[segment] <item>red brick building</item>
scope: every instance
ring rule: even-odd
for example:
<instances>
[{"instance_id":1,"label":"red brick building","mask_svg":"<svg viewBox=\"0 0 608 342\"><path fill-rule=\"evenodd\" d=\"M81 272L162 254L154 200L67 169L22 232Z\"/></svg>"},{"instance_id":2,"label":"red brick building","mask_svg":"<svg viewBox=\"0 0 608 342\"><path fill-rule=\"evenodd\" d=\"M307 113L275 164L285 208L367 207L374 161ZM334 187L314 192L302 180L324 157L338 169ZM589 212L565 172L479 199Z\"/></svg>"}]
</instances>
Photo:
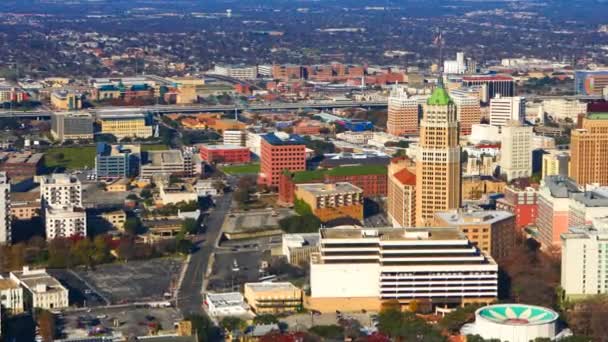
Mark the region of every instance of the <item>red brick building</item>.
<instances>
[{"instance_id":1,"label":"red brick building","mask_svg":"<svg viewBox=\"0 0 608 342\"><path fill-rule=\"evenodd\" d=\"M241 164L245 164L251 162L250 150L245 147L230 145L202 145L200 148L200 155L202 159L209 163Z\"/></svg>"},{"instance_id":2,"label":"red brick building","mask_svg":"<svg viewBox=\"0 0 608 342\"><path fill-rule=\"evenodd\" d=\"M508 211L514 214L516 218L515 225L520 230L531 224L534 224L538 215L538 192L533 188L517 188L513 186L507 186L504 193L505 197L498 200L496 205L497 209Z\"/></svg>"},{"instance_id":3,"label":"red brick building","mask_svg":"<svg viewBox=\"0 0 608 342\"><path fill-rule=\"evenodd\" d=\"M320 134L320 129L321 131L322 126L319 122L313 121L302 121L293 126L293 131L295 134L304 135L316 135Z\"/></svg>"},{"instance_id":4,"label":"red brick building","mask_svg":"<svg viewBox=\"0 0 608 342\"><path fill-rule=\"evenodd\" d=\"M280 177L278 199L283 204L293 205L296 184L311 183L327 183L348 182L362 189L364 197L387 196L387 170L386 166L380 165L360 165L358 166L346 166L330 169L300 172L295 173L287 172L282 173Z\"/></svg>"},{"instance_id":5,"label":"red brick building","mask_svg":"<svg viewBox=\"0 0 608 342\"><path fill-rule=\"evenodd\" d=\"M306 148L304 144L304 140L298 135L291 135L281 132L271 133L262 135L261 144L261 152L260 159L261 163L258 183L266 185L270 187L278 187L281 174L286 170L294 172L299 171L304 171L306 168Z\"/></svg>"},{"instance_id":6,"label":"red brick building","mask_svg":"<svg viewBox=\"0 0 608 342\"><path fill-rule=\"evenodd\" d=\"M0 171L4 171L9 178L15 179L32 177L40 173L42 168L44 155L41 153L29 153L31 152L22 153L0 152Z\"/></svg>"}]
</instances>

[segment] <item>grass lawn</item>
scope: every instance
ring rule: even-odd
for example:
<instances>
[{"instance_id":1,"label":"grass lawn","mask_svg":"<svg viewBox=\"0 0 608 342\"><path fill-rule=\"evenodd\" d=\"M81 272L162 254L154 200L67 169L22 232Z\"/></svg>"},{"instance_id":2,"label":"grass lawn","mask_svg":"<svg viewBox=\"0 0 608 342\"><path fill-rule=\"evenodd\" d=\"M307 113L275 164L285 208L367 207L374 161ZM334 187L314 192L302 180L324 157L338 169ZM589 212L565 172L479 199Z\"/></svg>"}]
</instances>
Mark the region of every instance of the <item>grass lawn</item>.
<instances>
[{"instance_id":1,"label":"grass lawn","mask_svg":"<svg viewBox=\"0 0 608 342\"><path fill-rule=\"evenodd\" d=\"M166 145L162 144L145 144L147 145L142 144L141 146L141 150L144 151L152 151L163 150L167 150L171 149Z\"/></svg>"},{"instance_id":2,"label":"grass lawn","mask_svg":"<svg viewBox=\"0 0 608 342\"><path fill-rule=\"evenodd\" d=\"M79 147L65 146L63 147L54 147L49 149L46 153L44 159L44 164L47 169L55 169L59 168L72 169L81 169L86 166L90 169L95 167L95 147L93 146Z\"/></svg>"},{"instance_id":3,"label":"grass lawn","mask_svg":"<svg viewBox=\"0 0 608 342\"><path fill-rule=\"evenodd\" d=\"M227 174L233 175L240 174L254 174L259 173L260 167L261 166L257 163L253 163L251 164L241 165L223 166L219 167L220 170Z\"/></svg>"}]
</instances>

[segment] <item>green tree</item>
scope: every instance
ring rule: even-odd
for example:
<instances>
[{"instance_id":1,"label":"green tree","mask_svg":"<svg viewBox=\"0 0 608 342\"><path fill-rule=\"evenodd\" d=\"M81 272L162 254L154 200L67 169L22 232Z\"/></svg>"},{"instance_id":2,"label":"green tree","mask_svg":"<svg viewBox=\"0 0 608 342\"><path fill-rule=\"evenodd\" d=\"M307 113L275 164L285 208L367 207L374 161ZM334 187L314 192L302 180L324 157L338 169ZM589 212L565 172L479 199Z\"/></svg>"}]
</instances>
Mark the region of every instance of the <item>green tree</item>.
<instances>
[{"instance_id":1,"label":"green tree","mask_svg":"<svg viewBox=\"0 0 608 342\"><path fill-rule=\"evenodd\" d=\"M70 254L71 244L70 240L63 238L56 238L48 242L50 243L48 244L49 256L49 267L56 268L64 268L73 265L73 261Z\"/></svg>"},{"instance_id":2,"label":"green tree","mask_svg":"<svg viewBox=\"0 0 608 342\"><path fill-rule=\"evenodd\" d=\"M82 264L88 266L93 266L93 257L94 247L92 242L89 239L85 238L78 241L72 246L71 250L71 254L74 258L78 264Z\"/></svg>"},{"instance_id":3,"label":"green tree","mask_svg":"<svg viewBox=\"0 0 608 342\"><path fill-rule=\"evenodd\" d=\"M183 221L181 227L181 231L186 234L193 234L193 235L197 233L199 229L199 227L196 220L191 218L187 218L187 219Z\"/></svg>"},{"instance_id":4,"label":"green tree","mask_svg":"<svg viewBox=\"0 0 608 342\"><path fill-rule=\"evenodd\" d=\"M279 220L279 226L284 232L289 233L313 233L318 231L322 222L314 215L305 215L303 216L296 215L288 217Z\"/></svg>"},{"instance_id":5,"label":"green tree","mask_svg":"<svg viewBox=\"0 0 608 342\"><path fill-rule=\"evenodd\" d=\"M234 331L240 331L245 328L246 323L241 319L237 317L224 317L220 322L220 326L226 330L231 332Z\"/></svg>"},{"instance_id":6,"label":"green tree","mask_svg":"<svg viewBox=\"0 0 608 342\"><path fill-rule=\"evenodd\" d=\"M304 201L300 199L296 198L294 201L294 211L298 214L302 216L308 215L312 215L312 210L310 206Z\"/></svg>"},{"instance_id":7,"label":"green tree","mask_svg":"<svg viewBox=\"0 0 608 342\"><path fill-rule=\"evenodd\" d=\"M220 340L220 331L207 316L199 315L189 315L184 318L192 323L192 327L198 338L199 342L207 342L216 341Z\"/></svg>"},{"instance_id":8,"label":"green tree","mask_svg":"<svg viewBox=\"0 0 608 342\"><path fill-rule=\"evenodd\" d=\"M277 317L271 314L264 314L256 316L252 321L256 324L276 324L279 322Z\"/></svg>"},{"instance_id":9,"label":"green tree","mask_svg":"<svg viewBox=\"0 0 608 342\"><path fill-rule=\"evenodd\" d=\"M441 334L425 321L414 314L410 312L403 312L393 309L389 309L380 312L378 319L378 329L383 333L394 339L402 339L406 341L429 341L433 342L438 341L445 341L445 338Z\"/></svg>"},{"instance_id":10,"label":"green tree","mask_svg":"<svg viewBox=\"0 0 608 342\"><path fill-rule=\"evenodd\" d=\"M473 320L475 315L475 311L483 305L471 304L460 307L451 312L447 314L439 321L438 326L442 329L447 330L451 332L455 332L459 331L464 324L469 322Z\"/></svg>"},{"instance_id":11,"label":"green tree","mask_svg":"<svg viewBox=\"0 0 608 342\"><path fill-rule=\"evenodd\" d=\"M93 242L94 248L94 252L92 257L95 264L99 264L107 262L111 259L110 247L106 236L98 235L100 236L95 237Z\"/></svg>"},{"instance_id":12,"label":"green tree","mask_svg":"<svg viewBox=\"0 0 608 342\"><path fill-rule=\"evenodd\" d=\"M136 217L130 217L128 218L127 218L124 224L124 228L126 232L132 235L136 235L140 233L141 231L141 221Z\"/></svg>"},{"instance_id":13,"label":"green tree","mask_svg":"<svg viewBox=\"0 0 608 342\"><path fill-rule=\"evenodd\" d=\"M144 199L148 199L152 198L152 193L150 189L143 189L140 194L140 197Z\"/></svg>"}]
</instances>

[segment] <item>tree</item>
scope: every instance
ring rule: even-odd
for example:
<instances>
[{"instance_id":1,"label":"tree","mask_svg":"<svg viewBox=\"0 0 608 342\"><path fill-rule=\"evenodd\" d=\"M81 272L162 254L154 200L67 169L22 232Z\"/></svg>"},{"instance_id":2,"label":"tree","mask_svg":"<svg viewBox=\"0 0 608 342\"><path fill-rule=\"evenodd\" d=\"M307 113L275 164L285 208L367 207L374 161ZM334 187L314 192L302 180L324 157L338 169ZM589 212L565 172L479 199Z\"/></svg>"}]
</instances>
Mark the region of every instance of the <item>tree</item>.
<instances>
[{"instance_id":1,"label":"tree","mask_svg":"<svg viewBox=\"0 0 608 342\"><path fill-rule=\"evenodd\" d=\"M51 342L54 340L56 331L55 324L55 320L54 315L50 312L46 310L41 310L38 315L37 321L39 328L39 333L42 338L44 342Z\"/></svg>"},{"instance_id":2,"label":"tree","mask_svg":"<svg viewBox=\"0 0 608 342\"><path fill-rule=\"evenodd\" d=\"M276 324L279 322L277 317L271 314L264 314L256 316L252 321L256 324Z\"/></svg>"},{"instance_id":3,"label":"tree","mask_svg":"<svg viewBox=\"0 0 608 342\"><path fill-rule=\"evenodd\" d=\"M98 235L100 236L95 237L93 242L94 250L92 258L94 263L97 264L108 262L111 258L110 247L108 243L108 238L102 235Z\"/></svg>"},{"instance_id":4,"label":"tree","mask_svg":"<svg viewBox=\"0 0 608 342\"><path fill-rule=\"evenodd\" d=\"M186 234L191 234L193 235L197 233L199 229L199 227L196 220L191 218L187 218L187 219L183 221L181 227L181 231Z\"/></svg>"},{"instance_id":5,"label":"tree","mask_svg":"<svg viewBox=\"0 0 608 342\"><path fill-rule=\"evenodd\" d=\"M135 256L135 249L134 251L135 243L134 238L131 236L127 236L120 239L118 246L117 251L118 256L123 260L127 261L134 258Z\"/></svg>"},{"instance_id":6,"label":"tree","mask_svg":"<svg viewBox=\"0 0 608 342\"><path fill-rule=\"evenodd\" d=\"M83 264L87 266L93 266L93 253L94 249L93 245L89 239L85 238L80 240L73 245L71 249L71 254L74 258L77 264Z\"/></svg>"},{"instance_id":7,"label":"tree","mask_svg":"<svg viewBox=\"0 0 608 342\"><path fill-rule=\"evenodd\" d=\"M240 331L245 328L246 323L241 319L237 317L224 317L220 322L220 326L224 328L226 330L230 332L236 331Z\"/></svg>"},{"instance_id":8,"label":"tree","mask_svg":"<svg viewBox=\"0 0 608 342\"><path fill-rule=\"evenodd\" d=\"M406 341L445 341L444 337L435 329L413 313L409 312L403 312L392 309L380 311L378 319L379 324L378 325L379 331L388 335L394 339L398 340L402 339Z\"/></svg>"},{"instance_id":9,"label":"tree","mask_svg":"<svg viewBox=\"0 0 608 342\"><path fill-rule=\"evenodd\" d=\"M199 315L189 315L184 318L192 323L192 327L198 338L199 342L208 342L215 341L219 340L220 336L220 331L207 316Z\"/></svg>"},{"instance_id":10,"label":"tree","mask_svg":"<svg viewBox=\"0 0 608 342\"><path fill-rule=\"evenodd\" d=\"M144 199L147 199L152 198L152 191L151 193L150 189L143 189L140 193L140 197Z\"/></svg>"},{"instance_id":11,"label":"tree","mask_svg":"<svg viewBox=\"0 0 608 342\"><path fill-rule=\"evenodd\" d=\"M288 217L279 220L279 226L284 232L289 233L311 233L316 232L320 229L321 222L316 216L312 215L305 215L303 216L296 215Z\"/></svg>"},{"instance_id":12,"label":"tree","mask_svg":"<svg viewBox=\"0 0 608 342\"><path fill-rule=\"evenodd\" d=\"M475 315L475 311L483 305L475 304L471 304L460 307L451 312L447 314L439 321L438 326L442 329L444 329L450 332L455 332L459 331L464 324L474 320Z\"/></svg>"},{"instance_id":13,"label":"tree","mask_svg":"<svg viewBox=\"0 0 608 342\"><path fill-rule=\"evenodd\" d=\"M137 195L133 194L129 194L126 198L126 199L134 201L138 200L140 198Z\"/></svg>"},{"instance_id":14,"label":"tree","mask_svg":"<svg viewBox=\"0 0 608 342\"><path fill-rule=\"evenodd\" d=\"M56 238L48 242L50 243L48 244L49 256L49 267L56 268L64 268L73 265L73 260L71 259L71 255L70 251L71 247L71 241L65 238Z\"/></svg>"},{"instance_id":15,"label":"tree","mask_svg":"<svg viewBox=\"0 0 608 342\"><path fill-rule=\"evenodd\" d=\"M127 233L131 235L136 235L140 233L141 231L141 221L136 217L130 217L126 219L124 224L124 228Z\"/></svg>"},{"instance_id":16,"label":"tree","mask_svg":"<svg viewBox=\"0 0 608 342\"><path fill-rule=\"evenodd\" d=\"M309 332L326 339L336 340L340 340L344 338L344 328L338 325L319 325L311 327L308 331Z\"/></svg>"},{"instance_id":17,"label":"tree","mask_svg":"<svg viewBox=\"0 0 608 342\"><path fill-rule=\"evenodd\" d=\"M302 216L307 215L312 215L312 210L310 206L304 201L300 199L296 198L294 201L294 211L298 214Z\"/></svg>"}]
</instances>

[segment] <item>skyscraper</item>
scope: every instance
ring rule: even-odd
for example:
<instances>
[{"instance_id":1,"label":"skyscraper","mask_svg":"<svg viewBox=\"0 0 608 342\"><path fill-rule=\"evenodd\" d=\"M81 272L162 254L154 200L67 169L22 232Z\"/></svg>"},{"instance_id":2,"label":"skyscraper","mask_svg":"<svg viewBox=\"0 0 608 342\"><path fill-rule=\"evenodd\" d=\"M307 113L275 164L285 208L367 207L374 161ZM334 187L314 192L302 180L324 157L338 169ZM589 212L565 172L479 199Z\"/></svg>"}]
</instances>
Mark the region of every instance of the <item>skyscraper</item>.
<instances>
[{"instance_id":1,"label":"skyscraper","mask_svg":"<svg viewBox=\"0 0 608 342\"><path fill-rule=\"evenodd\" d=\"M405 87L395 87L390 94L388 102L388 112L387 127L388 133L397 136L405 134L412 135L418 135L419 117L424 98L417 96L409 96Z\"/></svg>"},{"instance_id":2,"label":"skyscraper","mask_svg":"<svg viewBox=\"0 0 608 342\"><path fill-rule=\"evenodd\" d=\"M608 113L589 113L586 117L582 118L579 129L573 130L571 134L571 177L580 185L586 185L592 183L598 183L604 186L608 184Z\"/></svg>"},{"instance_id":3,"label":"skyscraper","mask_svg":"<svg viewBox=\"0 0 608 342\"><path fill-rule=\"evenodd\" d=\"M457 118L456 107L441 83L434 91L424 107L424 114L420 127L420 147L417 153L416 164L416 226L432 226L435 212L459 208L461 200L461 170L459 138L459 124Z\"/></svg>"},{"instance_id":4,"label":"skyscraper","mask_svg":"<svg viewBox=\"0 0 608 342\"><path fill-rule=\"evenodd\" d=\"M458 89L450 92L450 96L457 108L457 118L460 124L460 135L470 135L472 130L472 125L481 123L481 110L479 98L475 96L472 92Z\"/></svg>"},{"instance_id":5,"label":"skyscraper","mask_svg":"<svg viewBox=\"0 0 608 342\"><path fill-rule=\"evenodd\" d=\"M532 140L533 130L532 126L524 126L520 123L516 121L511 121L502 128L501 143L501 159L500 163L501 169L501 173L506 175L508 181L519 178L523 178L531 176L532 172Z\"/></svg>"}]
</instances>

